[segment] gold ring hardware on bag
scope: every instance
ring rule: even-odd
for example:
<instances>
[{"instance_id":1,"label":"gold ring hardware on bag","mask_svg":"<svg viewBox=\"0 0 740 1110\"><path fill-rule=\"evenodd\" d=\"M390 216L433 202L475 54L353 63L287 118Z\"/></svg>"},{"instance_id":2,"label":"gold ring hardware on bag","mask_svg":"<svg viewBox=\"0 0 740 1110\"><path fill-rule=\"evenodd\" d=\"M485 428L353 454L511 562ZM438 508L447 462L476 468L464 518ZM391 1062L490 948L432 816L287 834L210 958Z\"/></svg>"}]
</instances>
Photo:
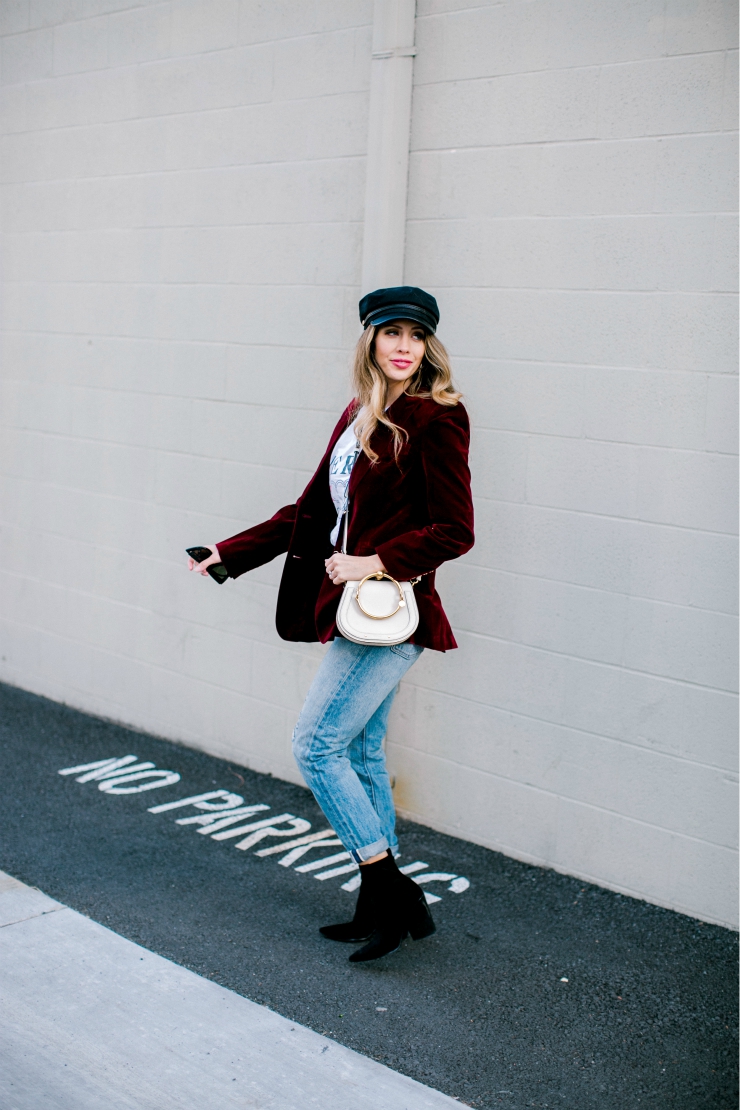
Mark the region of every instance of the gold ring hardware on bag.
<instances>
[{"instance_id":1,"label":"gold ring hardware on bag","mask_svg":"<svg viewBox=\"0 0 740 1110\"><path fill-rule=\"evenodd\" d=\"M406 606L406 602L404 596L403 591L400 585L393 577L386 573L382 572L373 572L362 579L359 583L354 596L359 607L364 614L371 619L376 620L383 620L393 616L402 608ZM374 579L380 581L384 579L391 581L396 586L399 596L398 606L390 613L380 615L376 615L369 612L363 607L360 598L360 592L364 584L370 579Z\"/></svg>"},{"instance_id":2,"label":"gold ring hardware on bag","mask_svg":"<svg viewBox=\"0 0 740 1110\"><path fill-rule=\"evenodd\" d=\"M410 640L419 624L419 613L412 582L398 582L386 571L374 571L359 582L355 580L346 580L337 610L336 620L338 633L350 642L373 647L390 647ZM399 603L394 611L384 616L379 616L362 607L360 600L361 589L368 581L375 580L381 583L384 578L388 579L398 591ZM347 555L347 532L349 511L347 507L344 514L342 553ZM387 593L384 585L376 592L371 585L371 592Z\"/></svg>"}]
</instances>

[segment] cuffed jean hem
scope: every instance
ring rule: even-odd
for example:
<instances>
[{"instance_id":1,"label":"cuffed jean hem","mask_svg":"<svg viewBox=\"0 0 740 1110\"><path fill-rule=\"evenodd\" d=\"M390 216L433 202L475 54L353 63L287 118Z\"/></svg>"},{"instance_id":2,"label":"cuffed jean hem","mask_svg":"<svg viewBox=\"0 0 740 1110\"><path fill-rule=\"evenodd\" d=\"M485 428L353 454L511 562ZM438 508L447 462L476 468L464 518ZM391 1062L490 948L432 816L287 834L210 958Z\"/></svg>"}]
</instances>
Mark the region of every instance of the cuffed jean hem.
<instances>
[{"instance_id":1,"label":"cuffed jean hem","mask_svg":"<svg viewBox=\"0 0 740 1110\"><path fill-rule=\"evenodd\" d=\"M385 837L368 846L358 849L349 849L352 858L359 864L364 862L388 850L390 846L387 838Z\"/></svg>"}]
</instances>

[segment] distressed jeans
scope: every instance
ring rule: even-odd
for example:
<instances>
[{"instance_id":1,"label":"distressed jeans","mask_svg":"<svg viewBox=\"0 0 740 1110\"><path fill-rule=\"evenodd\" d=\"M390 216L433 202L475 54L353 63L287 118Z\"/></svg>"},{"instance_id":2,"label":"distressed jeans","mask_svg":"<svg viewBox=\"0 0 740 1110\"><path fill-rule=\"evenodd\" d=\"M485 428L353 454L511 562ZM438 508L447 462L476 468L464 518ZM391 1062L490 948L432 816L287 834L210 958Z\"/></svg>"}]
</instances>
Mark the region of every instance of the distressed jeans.
<instances>
[{"instance_id":1,"label":"distressed jeans","mask_svg":"<svg viewBox=\"0 0 740 1110\"><path fill-rule=\"evenodd\" d=\"M395 812L383 745L390 708L400 680L422 653L423 648L406 642L392 647L359 645L337 636L324 657L309 691L293 734L293 752L301 773L335 832L357 863L362 862L388 849L396 850Z\"/></svg>"}]
</instances>

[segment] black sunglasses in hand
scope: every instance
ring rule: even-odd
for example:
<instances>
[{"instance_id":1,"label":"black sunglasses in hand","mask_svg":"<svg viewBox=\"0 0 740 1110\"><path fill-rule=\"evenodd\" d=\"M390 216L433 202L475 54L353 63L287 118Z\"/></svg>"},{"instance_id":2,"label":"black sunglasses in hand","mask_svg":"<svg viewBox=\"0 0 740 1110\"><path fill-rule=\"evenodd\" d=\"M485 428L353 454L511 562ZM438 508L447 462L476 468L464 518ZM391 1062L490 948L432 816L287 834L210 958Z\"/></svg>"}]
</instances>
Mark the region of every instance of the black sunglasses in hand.
<instances>
[{"instance_id":1,"label":"black sunglasses in hand","mask_svg":"<svg viewBox=\"0 0 740 1110\"><path fill-rule=\"evenodd\" d=\"M215 563L206 568L207 573L219 584L223 584L229 576L227 571L223 563ZM199 546L186 549L186 553L194 560L199 563L210 557L213 554L209 548Z\"/></svg>"}]
</instances>

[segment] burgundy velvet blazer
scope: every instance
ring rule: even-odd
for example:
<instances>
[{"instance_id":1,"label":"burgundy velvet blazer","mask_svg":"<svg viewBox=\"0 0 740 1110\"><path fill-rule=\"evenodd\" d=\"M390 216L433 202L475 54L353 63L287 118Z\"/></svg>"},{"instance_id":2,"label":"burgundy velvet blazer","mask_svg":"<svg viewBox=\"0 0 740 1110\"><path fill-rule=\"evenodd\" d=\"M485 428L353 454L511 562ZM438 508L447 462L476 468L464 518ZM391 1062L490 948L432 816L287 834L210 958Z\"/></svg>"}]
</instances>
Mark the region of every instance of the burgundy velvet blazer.
<instances>
[{"instance_id":1,"label":"burgundy velvet blazer","mask_svg":"<svg viewBox=\"0 0 740 1110\"><path fill-rule=\"evenodd\" d=\"M401 581L424 575L415 588L420 620L411 642L443 652L457 646L435 586L435 570L442 563L466 553L474 544L473 513L468 463L469 421L464 405L442 406L431 400L402 394L388 410L392 420L409 434L396 462L391 432L381 424L373 435L372 445L379 457L375 465L361 452L353 468L349 485L348 553L360 556L378 554L390 575ZM283 640L328 642L337 634L335 617L343 586L330 582L323 562L333 551L328 537L337 519L329 488L329 467L332 447L348 426L352 409L350 405L339 419L317 471L296 504L283 507L270 519L217 544L222 561L232 579L287 552L277 603L276 627Z\"/></svg>"}]
</instances>

